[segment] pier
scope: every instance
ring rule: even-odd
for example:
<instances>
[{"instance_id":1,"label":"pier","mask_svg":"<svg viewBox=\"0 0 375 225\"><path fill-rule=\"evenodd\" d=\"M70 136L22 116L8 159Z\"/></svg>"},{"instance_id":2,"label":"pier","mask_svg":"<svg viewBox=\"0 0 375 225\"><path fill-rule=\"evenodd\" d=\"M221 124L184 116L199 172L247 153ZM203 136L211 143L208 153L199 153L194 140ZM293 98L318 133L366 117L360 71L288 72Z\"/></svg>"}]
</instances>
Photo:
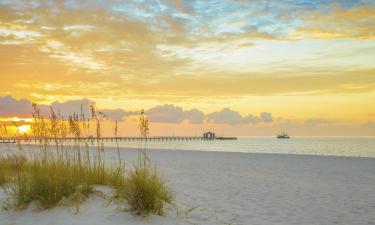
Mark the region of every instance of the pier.
<instances>
[{"instance_id":1,"label":"pier","mask_svg":"<svg viewBox=\"0 0 375 225\"><path fill-rule=\"evenodd\" d=\"M226 140L236 140L236 137L210 137L210 138L198 136L153 136L149 137L94 137L66 137L62 138L58 137L57 138L49 137L22 137L4 138L0 138L0 143L9 143L30 142L35 142L35 143L43 141L107 141L111 142L120 141L203 141Z\"/></svg>"},{"instance_id":2,"label":"pier","mask_svg":"<svg viewBox=\"0 0 375 225\"><path fill-rule=\"evenodd\" d=\"M114 136L110 137L95 137L91 136L85 137L31 137L33 136L27 137L14 137L0 138L0 143L12 143L29 142L33 142L35 143L43 141L92 141L90 142L97 141L107 141L111 142L118 141L202 141L225 140L237 140L237 137L231 137L217 136L212 132L206 132L201 136L158 136L142 137L136 136L118 137Z\"/></svg>"},{"instance_id":3,"label":"pier","mask_svg":"<svg viewBox=\"0 0 375 225\"><path fill-rule=\"evenodd\" d=\"M12 143L16 143L16 140L13 138L0 138L0 143L9 143L7 144Z\"/></svg>"}]
</instances>

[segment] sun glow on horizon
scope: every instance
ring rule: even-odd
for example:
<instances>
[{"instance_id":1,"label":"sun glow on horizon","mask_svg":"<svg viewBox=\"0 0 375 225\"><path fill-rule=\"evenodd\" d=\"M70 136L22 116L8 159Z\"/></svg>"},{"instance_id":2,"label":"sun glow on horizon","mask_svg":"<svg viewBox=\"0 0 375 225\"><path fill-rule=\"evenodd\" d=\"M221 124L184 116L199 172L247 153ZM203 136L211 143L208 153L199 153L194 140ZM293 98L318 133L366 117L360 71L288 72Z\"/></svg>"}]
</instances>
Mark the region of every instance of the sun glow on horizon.
<instances>
[{"instance_id":1,"label":"sun glow on horizon","mask_svg":"<svg viewBox=\"0 0 375 225\"><path fill-rule=\"evenodd\" d=\"M31 129L30 125L24 125L17 127L17 128L19 132L19 133L24 134L28 133Z\"/></svg>"}]
</instances>

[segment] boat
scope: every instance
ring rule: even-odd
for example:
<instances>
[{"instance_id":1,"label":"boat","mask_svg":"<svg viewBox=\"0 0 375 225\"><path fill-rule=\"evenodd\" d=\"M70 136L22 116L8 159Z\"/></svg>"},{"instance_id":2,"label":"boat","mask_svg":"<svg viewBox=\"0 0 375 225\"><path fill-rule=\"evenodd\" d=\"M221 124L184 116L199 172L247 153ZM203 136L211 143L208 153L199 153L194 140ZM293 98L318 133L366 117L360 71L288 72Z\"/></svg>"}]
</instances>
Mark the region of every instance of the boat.
<instances>
[{"instance_id":1,"label":"boat","mask_svg":"<svg viewBox=\"0 0 375 225\"><path fill-rule=\"evenodd\" d=\"M282 139L287 139L291 137L286 133L284 132L281 134L277 135L277 138Z\"/></svg>"}]
</instances>

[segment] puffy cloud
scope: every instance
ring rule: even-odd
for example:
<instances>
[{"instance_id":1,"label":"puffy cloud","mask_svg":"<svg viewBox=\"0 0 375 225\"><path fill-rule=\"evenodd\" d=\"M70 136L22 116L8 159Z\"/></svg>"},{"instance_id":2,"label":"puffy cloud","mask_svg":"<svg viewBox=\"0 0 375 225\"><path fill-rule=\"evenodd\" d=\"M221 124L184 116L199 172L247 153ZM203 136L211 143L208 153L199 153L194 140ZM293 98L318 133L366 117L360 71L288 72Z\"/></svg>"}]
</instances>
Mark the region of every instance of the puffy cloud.
<instances>
[{"instance_id":1,"label":"puffy cloud","mask_svg":"<svg viewBox=\"0 0 375 225\"><path fill-rule=\"evenodd\" d=\"M200 111L196 109L185 111L180 107L172 105L173 104L167 104L163 105L160 105L152 108L146 111L146 113L148 116L151 122L168 123L179 123L183 121L183 120L187 120L191 123L197 124L203 122L205 117L203 113L203 112Z\"/></svg>"},{"instance_id":2,"label":"puffy cloud","mask_svg":"<svg viewBox=\"0 0 375 225\"><path fill-rule=\"evenodd\" d=\"M149 118L150 122L169 123L178 123L182 122L183 118L183 111L181 107L179 107L172 105L164 104L166 105L161 105L154 107L150 109L145 112Z\"/></svg>"},{"instance_id":3,"label":"puffy cloud","mask_svg":"<svg viewBox=\"0 0 375 225\"><path fill-rule=\"evenodd\" d=\"M3 96L5 97L0 97L0 117L12 117L16 116L21 117L29 117L31 113L32 108L31 107L31 102L25 99L21 99L19 100L15 99L10 96Z\"/></svg>"},{"instance_id":4,"label":"puffy cloud","mask_svg":"<svg viewBox=\"0 0 375 225\"><path fill-rule=\"evenodd\" d=\"M38 106L42 115L46 116L50 115L51 109L56 113L66 118L70 115L83 113L87 117L91 115L90 105L95 104L95 102L87 99L81 100L70 100L63 102L55 102L49 105L42 104ZM6 96L4 97L0 97L0 117L13 117L15 116L23 118L24 117L31 117L32 107L32 102L26 99L22 99L18 100L10 96Z\"/></svg>"},{"instance_id":5,"label":"puffy cloud","mask_svg":"<svg viewBox=\"0 0 375 225\"><path fill-rule=\"evenodd\" d=\"M218 112L214 112L207 115L207 120L209 123L226 124L254 124L260 122L271 122L273 121L272 114L267 112L262 112L260 116L249 115L247 116L242 116L239 112L231 110L230 108L225 108Z\"/></svg>"},{"instance_id":6,"label":"puffy cloud","mask_svg":"<svg viewBox=\"0 0 375 225\"><path fill-rule=\"evenodd\" d=\"M207 115L207 121L210 123L229 124L243 124L251 122L256 123L257 121L257 119L256 118L252 116L246 117L241 116L239 113L239 112L231 110L230 108L225 108L218 112L214 112Z\"/></svg>"},{"instance_id":7,"label":"puffy cloud","mask_svg":"<svg viewBox=\"0 0 375 225\"><path fill-rule=\"evenodd\" d=\"M122 109L104 109L99 111L103 112L110 120L115 121L122 121L127 117L133 115L139 115L140 112L134 111L126 111Z\"/></svg>"},{"instance_id":8,"label":"puffy cloud","mask_svg":"<svg viewBox=\"0 0 375 225\"><path fill-rule=\"evenodd\" d=\"M180 123L184 120L186 120L193 124L198 124L202 123L206 120L208 123L225 124L254 124L260 122L272 122L273 120L272 114L268 112L263 112L258 116L249 115L247 116L241 116L239 112L232 110L228 108L225 108L218 112L214 112L206 115L199 110L195 109L184 111L183 108L176 106L172 104L166 104L154 107L146 111L146 115L147 114L151 122L166 123Z\"/></svg>"},{"instance_id":9,"label":"puffy cloud","mask_svg":"<svg viewBox=\"0 0 375 225\"><path fill-rule=\"evenodd\" d=\"M375 129L375 122L371 121L368 121L365 125L365 127L373 129Z\"/></svg>"},{"instance_id":10,"label":"puffy cloud","mask_svg":"<svg viewBox=\"0 0 375 225\"><path fill-rule=\"evenodd\" d=\"M49 115L50 113L51 108L53 109L55 113L58 113L65 118L66 118L75 113L78 114L84 114L86 118L87 118L91 116L91 112L90 105L95 105L95 102L87 99L83 99L81 100L70 100L63 102L55 102L50 105L40 105L39 107L44 115Z\"/></svg>"},{"instance_id":11,"label":"puffy cloud","mask_svg":"<svg viewBox=\"0 0 375 225\"><path fill-rule=\"evenodd\" d=\"M226 108L225 108L218 112L214 112L206 115L201 111L197 109L185 110L181 107L170 104L156 106L145 111L151 122L160 123L180 123L185 120L192 124L200 124L207 120L208 123L225 124L253 124L261 122L272 122L273 118L272 114L268 112L263 112L258 116L248 115L243 117L239 112ZM41 112L45 117L49 117L52 108L54 112L66 118L75 113L80 115L83 114L88 119L91 115L91 105L95 105L94 101L87 99L83 99L81 100L70 100L63 102L55 102L49 105L39 105ZM31 101L24 99L18 100L10 96L0 97L0 117L13 117L15 116L24 118L31 117L32 105ZM113 121L113 120L121 121L125 120L128 116L139 115L140 111L127 111L123 109L99 109L96 110L101 114Z\"/></svg>"},{"instance_id":12,"label":"puffy cloud","mask_svg":"<svg viewBox=\"0 0 375 225\"><path fill-rule=\"evenodd\" d=\"M92 114L90 106L95 105L94 101L87 99L83 99L81 100L70 100L63 102L55 102L49 105L42 104L38 106L42 115L48 117L51 112L51 108L55 113L67 118L75 113L80 115L83 114L88 119ZM18 116L16 117L26 118L31 117L32 107L32 102L28 100L24 99L18 100L10 96L6 96L4 97L0 97L0 117L11 117ZM98 111L110 119L119 121L123 120L126 116L138 114L138 112L128 111L121 109L98 109Z\"/></svg>"},{"instance_id":13,"label":"puffy cloud","mask_svg":"<svg viewBox=\"0 0 375 225\"><path fill-rule=\"evenodd\" d=\"M198 124L202 123L205 119L205 117L204 113L196 109L191 109L193 110L184 111L184 118L187 119L190 123L194 124Z\"/></svg>"},{"instance_id":14,"label":"puffy cloud","mask_svg":"<svg viewBox=\"0 0 375 225\"><path fill-rule=\"evenodd\" d=\"M273 117L271 113L267 112L262 112L260 115L260 119L264 122L273 122Z\"/></svg>"},{"instance_id":15,"label":"puffy cloud","mask_svg":"<svg viewBox=\"0 0 375 225\"><path fill-rule=\"evenodd\" d=\"M199 110L195 109L184 111L183 108L176 106L172 104L166 104L154 107L146 111L146 115L147 114L151 122L166 123L180 123L184 120L186 120L193 124L198 124L202 123L206 120L208 123L225 124L254 124L260 122L272 122L273 120L272 114L268 112L263 112L258 116L249 115L247 116L241 116L239 112L232 110L228 108L225 108L218 112L214 112L206 115Z\"/></svg>"}]
</instances>

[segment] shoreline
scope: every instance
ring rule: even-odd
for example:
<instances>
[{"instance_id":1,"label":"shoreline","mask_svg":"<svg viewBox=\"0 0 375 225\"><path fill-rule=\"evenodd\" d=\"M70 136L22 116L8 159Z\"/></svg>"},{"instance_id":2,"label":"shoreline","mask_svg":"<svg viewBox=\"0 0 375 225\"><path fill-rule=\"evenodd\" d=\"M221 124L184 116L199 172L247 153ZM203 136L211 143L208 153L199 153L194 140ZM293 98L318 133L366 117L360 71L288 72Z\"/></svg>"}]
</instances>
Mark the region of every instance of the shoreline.
<instances>
[{"instance_id":1,"label":"shoreline","mask_svg":"<svg viewBox=\"0 0 375 225\"><path fill-rule=\"evenodd\" d=\"M230 151L208 150L198 150L178 149L174 149L152 148L147 148L147 151L156 151L164 152L162 151L177 152L193 152L191 153L197 152L208 153L229 154L244 154L265 155L284 156L291 156L302 157L306 156L313 157L321 157L342 158L351 158L370 159L374 159L375 161L375 156L358 156L336 155L324 155L314 154L292 153L286 153L264 152L252 152L234 151ZM125 147L121 146L119 147L121 151L136 151L140 148L129 147ZM117 150L117 147L112 146L108 146L104 145L104 151L109 150ZM21 146L31 147L34 146L38 146L38 144L22 144ZM18 148L16 144L11 144L17 148ZM73 145L64 145L67 146L75 146ZM4 150L0 148L0 151ZM90 144L90 148L92 147Z\"/></svg>"}]
</instances>

